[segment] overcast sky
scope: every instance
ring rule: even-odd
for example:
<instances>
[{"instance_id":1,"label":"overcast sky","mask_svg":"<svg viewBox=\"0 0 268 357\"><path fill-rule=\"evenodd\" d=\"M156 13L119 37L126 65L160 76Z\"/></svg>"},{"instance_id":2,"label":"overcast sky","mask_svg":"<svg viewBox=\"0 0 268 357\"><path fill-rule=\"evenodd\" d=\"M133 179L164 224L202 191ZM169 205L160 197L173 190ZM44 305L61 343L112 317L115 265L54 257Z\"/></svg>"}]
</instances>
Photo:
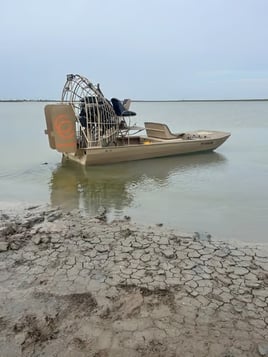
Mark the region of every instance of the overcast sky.
<instances>
[{"instance_id":1,"label":"overcast sky","mask_svg":"<svg viewBox=\"0 0 268 357\"><path fill-rule=\"evenodd\" d=\"M1 2L0 41L1 48L0 85L0 99L40 98L59 99L67 73L77 73L89 78L94 83L100 83L103 92L108 98L115 96L122 98L129 97L133 99L215 99L268 98L268 0L94 0L14 0Z\"/></svg>"}]
</instances>

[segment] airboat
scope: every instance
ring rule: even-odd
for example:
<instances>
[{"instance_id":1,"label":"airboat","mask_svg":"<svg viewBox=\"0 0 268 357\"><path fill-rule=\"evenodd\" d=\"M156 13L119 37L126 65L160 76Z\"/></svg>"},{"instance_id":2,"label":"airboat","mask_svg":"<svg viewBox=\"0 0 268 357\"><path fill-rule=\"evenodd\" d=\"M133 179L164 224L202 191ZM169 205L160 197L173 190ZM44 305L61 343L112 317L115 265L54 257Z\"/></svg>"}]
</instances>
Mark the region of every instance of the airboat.
<instances>
[{"instance_id":1,"label":"airboat","mask_svg":"<svg viewBox=\"0 0 268 357\"><path fill-rule=\"evenodd\" d=\"M137 114L130 110L131 100L127 99L121 100L114 98L108 100L103 94L99 85L95 85L83 76L75 74L68 74L62 93L61 102L45 105L46 128L45 132L48 136L50 148L62 153L64 159L68 159L83 165L98 165L147 159L195 153L213 151L226 141L231 134L227 132L205 130L177 133L172 133L166 124L148 121L142 126L132 125L133 117Z\"/></svg>"}]
</instances>

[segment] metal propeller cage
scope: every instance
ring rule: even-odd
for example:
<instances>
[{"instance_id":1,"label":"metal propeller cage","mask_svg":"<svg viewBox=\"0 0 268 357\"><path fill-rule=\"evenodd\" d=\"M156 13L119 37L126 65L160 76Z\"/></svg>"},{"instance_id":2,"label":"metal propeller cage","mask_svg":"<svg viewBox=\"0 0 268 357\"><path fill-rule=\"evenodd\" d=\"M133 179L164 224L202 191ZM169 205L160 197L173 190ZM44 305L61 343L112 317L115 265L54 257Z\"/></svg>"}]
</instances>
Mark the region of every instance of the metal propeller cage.
<instances>
[{"instance_id":1,"label":"metal propeller cage","mask_svg":"<svg viewBox=\"0 0 268 357\"><path fill-rule=\"evenodd\" d=\"M86 148L110 145L115 142L119 129L119 120L109 100L105 98L98 85L96 86L91 83L87 78L76 74L68 74L67 79L62 92L62 102L71 104L75 113L77 124L77 140L79 148Z\"/></svg>"}]
</instances>

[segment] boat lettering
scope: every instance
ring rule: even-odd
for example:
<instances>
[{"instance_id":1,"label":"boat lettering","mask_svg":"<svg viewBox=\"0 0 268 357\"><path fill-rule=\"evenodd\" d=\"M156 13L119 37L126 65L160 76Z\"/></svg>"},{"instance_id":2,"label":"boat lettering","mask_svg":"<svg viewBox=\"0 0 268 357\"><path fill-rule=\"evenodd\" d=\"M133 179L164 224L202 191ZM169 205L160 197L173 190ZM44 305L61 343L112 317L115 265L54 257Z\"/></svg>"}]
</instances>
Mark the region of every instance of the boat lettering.
<instances>
[{"instance_id":1,"label":"boat lettering","mask_svg":"<svg viewBox=\"0 0 268 357\"><path fill-rule=\"evenodd\" d=\"M208 141L210 142L201 142L201 145L211 145L215 143L212 141Z\"/></svg>"}]
</instances>

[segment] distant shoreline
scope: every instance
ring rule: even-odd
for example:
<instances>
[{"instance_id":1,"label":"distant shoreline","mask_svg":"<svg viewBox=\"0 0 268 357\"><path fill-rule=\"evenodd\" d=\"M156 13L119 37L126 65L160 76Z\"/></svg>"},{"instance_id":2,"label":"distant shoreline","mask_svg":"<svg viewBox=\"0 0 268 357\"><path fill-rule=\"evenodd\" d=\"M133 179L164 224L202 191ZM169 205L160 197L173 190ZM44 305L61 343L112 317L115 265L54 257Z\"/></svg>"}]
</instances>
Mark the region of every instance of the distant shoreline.
<instances>
[{"instance_id":1,"label":"distant shoreline","mask_svg":"<svg viewBox=\"0 0 268 357\"><path fill-rule=\"evenodd\" d=\"M132 102L184 102L246 102L255 101L268 101L268 98L265 98L261 99L184 99L180 99L160 100L151 100L133 99ZM26 102L46 102L44 103L51 102L61 102L61 100L51 99L0 99L0 103L7 102L17 103Z\"/></svg>"}]
</instances>

